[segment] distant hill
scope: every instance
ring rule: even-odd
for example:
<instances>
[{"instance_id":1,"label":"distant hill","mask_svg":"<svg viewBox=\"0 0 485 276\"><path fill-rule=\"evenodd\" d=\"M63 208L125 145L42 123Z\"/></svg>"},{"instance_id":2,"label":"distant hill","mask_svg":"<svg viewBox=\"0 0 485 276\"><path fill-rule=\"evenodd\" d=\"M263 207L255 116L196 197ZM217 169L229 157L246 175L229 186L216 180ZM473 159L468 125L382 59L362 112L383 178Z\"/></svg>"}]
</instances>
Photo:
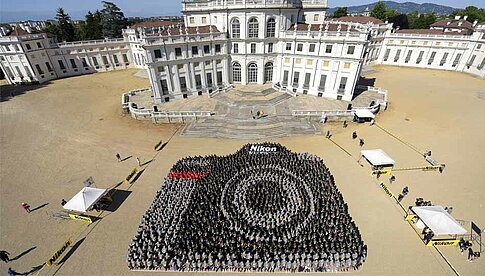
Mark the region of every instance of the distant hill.
<instances>
[{"instance_id":1,"label":"distant hill","mask_svg":"<svg viewBox=\"0 0 485 276\"><path fill-rule=\"evenodd\" d=\"M424 13L434 13L437 15L448 15L457 9L452 7L441 5L429 3L418 4L413 2L398 3L393 1L381 1L384 2L387 8L396 10L398 13L402 13L406 14L415 12ZM371 10L377 2L368 4L356 6L348 6L348 14L357 13L363 13L367 7ZM335 8L330 8L328 14L331 15L335 11L337 7L333 7Z\"/></svg>"}]
</instances>

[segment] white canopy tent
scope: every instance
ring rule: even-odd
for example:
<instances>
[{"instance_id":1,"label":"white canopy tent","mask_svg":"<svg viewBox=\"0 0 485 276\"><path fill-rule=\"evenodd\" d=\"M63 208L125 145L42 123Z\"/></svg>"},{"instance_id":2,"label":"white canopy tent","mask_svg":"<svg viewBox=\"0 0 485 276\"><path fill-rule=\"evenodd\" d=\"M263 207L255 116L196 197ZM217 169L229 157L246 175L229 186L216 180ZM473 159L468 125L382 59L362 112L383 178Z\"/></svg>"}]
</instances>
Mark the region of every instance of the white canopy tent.
<instances>
[{"instance_id":1,"label":"white canopy tent","mask_svg":"<svg viewBox=\"0 0 485 276\"><path fill-rule=\"evenodd\" d=\"M372 166L394 166L395 162L395 161L391 158L381 149L374 149L370 150L363 150L361 151L361 155L366 159L367 159Z\"/></svg>"},{"instance_id":2,"label":"white canopy tent","mask_svg":"<svg viewBox=\"0 0 485 276\"><path fill-rule=\"evenodd\" d=\"M89 187L85 187L79 192L70 200L63 206L64 209L74 211L82 212L86 212L91 209L93 205L107 193L106 189L93 188Z\"/></svg>"},{"instance_id":3,"label":"white canopy tent","mask_svg":"<svg viewBox=\"0 0 485 276\"><path fill-rule=\"evenodd\" d=\"M368 109L355 109L354 112L355 116L356 116L363 119L368 118L374 119L375 117L375 115Z\"/></svg>"},{"instance_id":4,"label":"white canopy tent","mask_svg":"<svg viewBox=\"0 0 485 276\"><path fill-rule=\"evenodd\" d=\"M447 235L464 234L468 232L441 206L416 206L412 207L412 211L417 215L422 222L432 230L435 235Z\"/></svg>"}]
</instances>

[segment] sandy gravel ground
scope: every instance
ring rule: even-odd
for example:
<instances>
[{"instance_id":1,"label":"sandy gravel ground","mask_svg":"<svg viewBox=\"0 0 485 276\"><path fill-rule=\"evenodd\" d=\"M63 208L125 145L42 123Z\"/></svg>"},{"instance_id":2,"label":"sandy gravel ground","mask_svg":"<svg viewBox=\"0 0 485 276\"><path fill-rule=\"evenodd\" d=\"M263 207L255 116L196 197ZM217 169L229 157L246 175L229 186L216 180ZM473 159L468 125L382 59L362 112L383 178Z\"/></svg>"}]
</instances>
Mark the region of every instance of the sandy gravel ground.
<instances>
[{"instance_id":1,"label":"sandy gravel ground","mask_svg":"<svg viewBox=\"0 0 485 276\"><path fill-rule=\"evenodd\" d=\"M0 273L5 273L9 266L22 274L41 264L70 236L77 245L75 250L64 255L62 265L43 268L38 275L143 275L143 272L129 272L126 265L126 251L142 217L172 164L186 155L232 153L249 141L182 137L175 135L163 150L156 152L152 147L161 139L168 140L179 126L175 125L153 125L148 122L138 122L120 113L120 94L127 90L147 86L147 80L133 77L134 69L57 80L41 87L29 87L30 91L0 103L0 184L0 249L9 251L12 258L28 251L13 262L0 265ZM431 149L436 160L448 164L443 174L432 172L402 172L396 174L397 180L390 188L397 194L405 185L409 186L410 193L402 204L409 205L419 196L438 204L454 207L453 215L459 219L474 221L485 228L485 173L483 169L485 141L485 100L478 97L478 92L484 91L485 81L462 74L425 70L385 67L376 67L377 73L368 76L376 79L376 85L388 89L391 101L389 111L378 116L376 122L421 149ZM360 167L357 163L360 148L350 135L354 129L366 141L364 148L382 148L396 160L396 167L424 165L423 158L411 149L374 126L351 124L346 130L337 125L325 126L332 130L334 142L346 150L349 154L322 136L293 137L274 140L297 152L307 151L323 158L330 168L369 249L368 259L359 275L455 275L434 249L424 246L415 233L403 219L403 213L393 201L388 198L369 174L369 166ZM87 227L78 221L60 220L52 216L61 210L60 202L62 198L69 199L80 190L85 179L92 175L98 187L112 187L121 181L136 164L136 155L144 161L153 160L133 185L121 184L118 189L127 191L128 196L114 212L102 212L101 219ZM485 259L470 263L454 248L443 248L443 252L461 275L480 275L485 269ZM19 206L24 200L34 208L49 204L27 215ZM114 156L118 151L123 157L134 156L120 164ZM24 89L1 86L2 94Z\"/></svg>"}]
</instances>

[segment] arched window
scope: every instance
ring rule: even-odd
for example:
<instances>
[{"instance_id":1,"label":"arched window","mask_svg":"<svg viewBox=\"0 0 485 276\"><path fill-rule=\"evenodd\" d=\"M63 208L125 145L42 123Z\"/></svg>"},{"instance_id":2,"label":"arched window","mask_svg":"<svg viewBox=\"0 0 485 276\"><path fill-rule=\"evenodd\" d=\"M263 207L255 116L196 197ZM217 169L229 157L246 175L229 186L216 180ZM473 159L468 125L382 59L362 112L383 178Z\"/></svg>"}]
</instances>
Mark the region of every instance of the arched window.
<instances>
[{"instance_id":1,"label":"arched window","mask_svg":"<svg viewBox=\"0 0 485 276\"><path fill-rule=\"evenodd\" d=\"M248 83L257 83L257 79L258 71L257 65L254 63L250 63L247 68L248 72Z\"/></svg>"},{"instance_id":2,"label":"arched window","mask_svg":"<svg viewBox=\"0 0 485 276\"><path fill-rule=\"evenodd\" d=\"M251 18L248 23L248 37L251 38L258 38L258 34L259 24L256 18Z\"/></svg>"},{"instance_id":3,"label":"arched window","mask_svg":"<svg viewBox=\"0 0 485 276\"><path fill-rule=\"evenodd\" d=\"M232 38L239 38L240 36L240 23L238 19L236 18L232 20L231 27Z\"/></svg>"},{"instance_id":4,"label":"arched window","mask_svg":"<svg viewBox=\"0 0 485 276\"><path fill-rule=\"evenodd\" d=\"M274 18L270 18L267 22L266 31L266 37L275 37L276 27L276 22Z\"/></svg>"},{"instance_id":5,"label":"arched window","mask_svg":"<svg viewBox=\"0 0 485 276\"><path fill-rule=\"evenodd\" d=\"M267 82L271 82L273 78L273 63L271 62L267 62L264 69L264 81Z\"/></svg>"},{"instance_id":6,"label":"arched window","mask_svg":"<svg viewBox=\"0 0 485 276\"><path fill-rule=\"evenodd\" d=\"M241 66L238 62L234 62L232 66L232 74L233 82L241 82Z\"/></svg>"}]
</instances>

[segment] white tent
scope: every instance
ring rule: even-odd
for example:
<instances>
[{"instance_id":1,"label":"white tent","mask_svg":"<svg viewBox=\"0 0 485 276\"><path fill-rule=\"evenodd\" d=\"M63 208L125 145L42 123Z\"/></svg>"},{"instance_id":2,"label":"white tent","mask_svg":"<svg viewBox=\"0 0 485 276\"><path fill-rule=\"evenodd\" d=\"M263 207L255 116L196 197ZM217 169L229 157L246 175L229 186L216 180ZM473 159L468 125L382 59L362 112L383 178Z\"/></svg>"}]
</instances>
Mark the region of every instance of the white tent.
<instances>
[{"instance_id":1,"label":"white tent","mask_svg":"<svg viewBox=\"0 0 485 276\"><path fill-rule=\"evenodd\" d=\"M359 118L375 118L375 115L368 109L355 109L354 112L355 116L357 116Z\"/></svg>"},{"instance_id":2,"label":"white tent","mask_svg":"<svg viewBox=\"0 0 485 276\"><path fill-rule=\"evenodd\" d=\"M432 230L435 235L447 235L464 234L468 232L441 206L424 206L416 207L416 206L411 208L421 221Z\"/></svg>"},{"instance_id":3,"label":"white tent","mask_svg":"<svg viewBox=\"0 0 485 276\"><path fill-rule=\"evenodd\" d=\"M371 150L363 150L361 151L361 155L365 157L371 164L373 166L393 166L396 162L391 158L381 149L373 149Z\"/></svg>"},{"instance_id":4,"label":"white tent","mask_svg":"<svg viewBox=\"0 0 485 276\"><path fill-rule=\"evenodd\" d=\"M70 200L63 206L64 209L69 210L83 212L90 210L95 203L107 193L106 189L93 188L89 187L85 187L79 192Z\"/></svg>"}]
</instances>

